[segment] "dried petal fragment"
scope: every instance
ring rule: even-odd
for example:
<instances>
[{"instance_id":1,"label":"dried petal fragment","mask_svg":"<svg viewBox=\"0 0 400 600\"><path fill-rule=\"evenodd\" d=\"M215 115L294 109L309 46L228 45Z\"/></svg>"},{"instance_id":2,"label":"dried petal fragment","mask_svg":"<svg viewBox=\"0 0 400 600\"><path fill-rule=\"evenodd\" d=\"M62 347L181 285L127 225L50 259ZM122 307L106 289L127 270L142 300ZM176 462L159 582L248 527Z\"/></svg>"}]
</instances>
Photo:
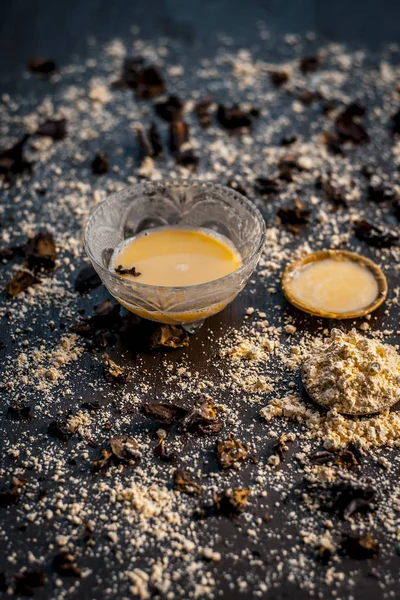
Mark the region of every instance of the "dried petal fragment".
<instances>
[{"instance_id":1,"label":"dried petal fragment","mask_svg":"<svg viewBox=\"0 0 400 600\"><path fill-rule=\"evenodd\" d=\"M50 76L54 74L57 69L56 64L54 61L37 57L34 57L29 60L28 66L31 72L37 73L41 75Z\"/></svg>"},{"instance_id":2,"label":"dried petal fragment","mask_svg":"<svg viewBox=\"0 0 400 600\"><path fill-rule=\"evenodd\" d=\"M106 154L102 152L98 152L94 158L91 164L91 169L93 174L98 175L105 174L109 169L109 162L108 158Z\"/></svg>"},{"instance_id":3,"label":"dried petal fragment","mask_svg":"<svg viewBox=\"0 0 400 600\"><path fill-rule=\"evenodd\" d=\"M146 99L151 99L159 96L165 92L165 85L163 77L158 68L154 66L149 66L138 70L137 69L135 85L136 94L139 98Z\"/></svg>"},{"instance_id":4,"label":"dried petal fragment","mask_svg":"<svg viewBox=\"0 0 400 600\"><path fill-rule=\"evenodd\" d=\"M365 220L359 220L354 222L353 227L354 233L357 238L372 246L380 248L385 248L400 244L400 236L395 232L385 228L376 226Z\"/></svg>"},{"instance_id":5,"label":"dried petal fragment","mask_svg":"<svg viewBox=\"0 0 400 600\"><path fill-rule=\"evenodd\" d=\"M168 122L171 122L175 120L180 120L182 116L184 105L185 104L178 96L174 95L170 95L165 101L156 103L155 106L155 111L159 117Z\"/></svg>"},{"instance_id":6,"label":"dried petal fragment","mask_svg":"<svg viewBox=\"0 0 400 600\"><path fill-rule=\"evenodd\" d=\"M258 194L263 195L270 195L279 193L280 187L279 181L275 178L263 177L257 177L255 180L255 190Z\"/></svg>"},{"instance_id":7,"label":"dried petal fragment","mask_svg":"<svg viewBox=\"0 0 400 600\"><path fill-rule=\"evenodd\" d=\"M0 491L0 507L6 507L11 506L17 504L20 498L21 494L22 488L28 480L22 477L13 477L8 490L4 491Z\"/></svg>"},{"instance_id":8,"label":"dried petal fragment","mask_svg":"<svg viewBox=\"0 0 400 600\"><path fill-rule=\"evenodd\" d=\"M40 125L36 133L37 135L49 137L56 141L61 140L65 138L67 134L67 122L65 118L57 120L48 119Z\"/></svg>"},{"instance_id":9,"label":"dried petal fragment","mask_svg":"<svg viewBox=\"0 0 400 600\"><path fill-rule=\"evenodd\" d=\"M18 295L24 291L32 285L41 283L41 281L38 277L27 271L23 270L18 270L20 271L16 271L13 277L6 285L6 290L8 297L14 297Z\"/></svg>"},{"instance_id":10,"label":"dried petal fragment","mask_svg":"<svg viewBox=\"0 0 400 600\"><path fill-rule=\"evenodd\" d=\"M194 110L197 116L202 127L206 127L210 125L212 120L212 116L210 112L210 108L214 100L209 96L199 101L195 106Z\"/></svg>"},{"instance_id":11,"label":"dried petal fragment","mask_svg":"<svg viewBox=\"0 0 400 600\"><path fill-rule=\"evenodd\" d=\"M14 176L22 174L26 172L31 174L32 170L32 162L26 160L24 156L24 146L29 138L29 134L25 134L22 139L10 148L2 151L0 151L0 174L4 177L5 181L11 184L14 180Z\"/></svg>"},{"instance_id":12,"label":"dried petal fragment","mask_svg":"<svg viewBox=\"0 0 400 600\"><path fill-rule=\"evenodd\" d=\"M359 118L364 116L366 108L356 103L352 103L341 113L335 118L335 127L338 134L343 142L350 141L356 144L360 144L368 142L370 138L363 125L359 122Z\"/></svg>"},{"instance_id":13,"label":"dried petal fragment","mask_svg":"<svg viewBox=\"0 0 400 600\"><path fill-rule=\"evenodd\" d=\"M185 470L175 469L173 476L173 480L174 488L179 492L194 496L202 494L202 486L196 482L190 479L189 475Z\"/></svg>"},{"instance_id":14,"label":"dried petal fragment","mask_svg":"<svg viewBox=\"0 0 400 600\"><path fill-rule=\"evenodd\" d=\"M164 462L169 463L175 461L176 457L175 454L168 452L166 446L166 439L167 435L165 430L161 429L157 431L158 441L154 449L154 454L160 458Z\"/></svg>"},{"instance_id":15,"label":"dried petal fragment","mask_svg":"<svg viewBox=\"0 0 400 600\"><path fill-rule=\"evenodd\" d=\"M27 420L31 420L31 407L27 405L20 403L16 403L9 406L7 413L13 419L18 421Z\"/></svg>"},{"instance_id":16,"label":"dried petal fragment","mask_svg":"<svg viewBox=\"0 0 400 600\"><path fill-rule=\"evenodd\" d=\"M379 545L370 534L359 536L360 535L351 534L343 537L340 548L342 553L343 553L354 559L365 559L374 557L379 554Z\"/></svg>"},{"instance_id":17,"label":"dried petal fragment","mask_svg":"<svg viewBox=\"0 0 400 600\"><path fill-rule=\"evenodd\" d=\"M153 350L164 347L167 348L176 348L187 347L189 344L189 335L183 327L176 325L161 325L154 331L149 340L149 349Z\"/></svg>"},{"instance_id":18,"label":"dried petal fragment","mask_svg":"<svg viewBox=\"0 0 400 600\"><path fill-rule=\"evenodd\" d=\"M335 464L343 468L347 469L351 469L358 465L359 464L357 460L355 455L349 450L347 449L343 449L339 454L336 459Z\"/></svg>"},{"instance_id":19,"label":"dried petal fragment","mask_svg":"<svg viewBox=\"0 0 400 600\"><path fill-rule=\"evenodd\" d=\"M108 354L104 354L103 359L103 364L104 376L106 380L110 383L123 384L130 380L131 376L124 368L119 366L112 360L109 358Z\"/></svg>"},{"instance_id":20,"label":"dried petal fragment","mask_svg":"<svg viewBox=\"0 0 400 600\"><path fill-rule=\"evenodd\" d=\"M217 112L217 119L221 126L227 129L232 130L251 126L255 118L259 117L259 111L253 108L249 110L243 109L237 105L230 107L219 105Z\"/></svg>"},{"instance_id":21,"label":"dried petal fragment","mask_svg":"<svg viewBox=\"0 0 400 600\"><path fill-rule=\"evenodd\" d=\"M72 436L73 432L70 427L68 417L66 418L52 421L48 426L47 431L48 435L55 437L63 441L67 441Z\"/></svg>"},{"instance_id":22,"label":"dried petal fragment","mask_svg":"<svg viewBox=\"0 0 400 600\"><path fill-rule=\"evenodd\" d=\"M279 458L282 463L285 459L286 452L288 451L288 447L286 445L286 434L282 433L279 438L277 442L273 447L272 449L274 454L276 454Z\"/></svg>"},{"instance_id":23,"label":"dried petal fragment","mask_svg":"<svg viewBox=\"0 0 400 600\"><path fill-rule=\"evenodd\" d=\"M202 433L217 433L223 428L223 423L217 419L217 408L212 398L207 397L197 404L188 412L186 416L182 418L181 425L185 428Z\"/></svg>"},{"instance_id":24,"label":"dried petal fragment","mask_svg":"<svg viewBox=\"0 0 400 600\"><path fill-rule=\"evenodd\" d=\"M29 239L25 247L25 251L28 267L35 269L53 269L55 265L55 261L57 256L57 251L53 235L47 231L43 231L36 234L33 238Z\"/></svg>"},{"instance_id":25,"label":"dried petal fragment","mask_svg":"<svg viewBox=\"0 0 400 600\"><path fill-rule=\"evenodd\" d=\"M72 576L77 577L81 577L82 573L81 569L76 565L75 559L73 555L67 552L61 552L54 556L53 561L53 567L59 576L64 576L68 577Z\"/></svg>"},{"instance_id":26,"label":"dried petal fragment","mask_svg":"<svg viewBox=\"0 0 400 600\"><path fill-rule=\"evenodd\" d=\"M320 68L321 64L321 59L317 56L308 56L300 59L299 66L301 72L306 75L314 73Z\"/></svg>"},{"instance_id":27,"label":"dried petal fragment","mask_svg":"<svg viewBox=\"0 0 400 600\"><path fill-rule=\"evenodd\" d=\"M189 139L189 126L185 121L181 120L175 120L170 123L169 142L169 146L172 153L179 152L181 148Z\"/></svg>"},{"instance_id":28,"label":"dried petal fragment","mask_svg":"<svg viewBox=\"0 0 400 600\"><path fill-rule=\"evenodd\" d=\"M184 408L174 404L160 403L141 403L140 412L153 421L167 425L172 425L188 413Z\"/></svg>"},{"instance_id":29,"label":"dried petal fragment","mask_svg":"<svg viewBox=\"0 0 400 600\"><path fill-rule=\"evenodd\" d=\"M271 81L276 87L280 87L282 86L289 81L290 77L288 72L284 70L276 70L270 72L270 77Z\"/></svg>"},{"instance_id":30,"label":"dried petal fragment","mask_svg":"<svg viewBox=\"0 0 400 600\"><path fill-rule=\"evenodd\" d=\"M15 585L15 594L19 594L25 596L33 596L34 592L32 588L35 588L43 586L45 582L45 575L43 571L31 570L26 569L21 572L14 577Z\"/></svg>"},{"instance_id":31,"label":"dried petal fragment","mask_svg":"<svg viewBox=\"0 0 400 600\"><path fill-rule=\"evenodd\" d=\"M135 439L127 436L119 436L111 439L110 444L111 450L114 456L116 457L121 461L126 461L128 462L132 460L140 457L140 452L139 447Z\"/></svg>"},{"instance_id":32,"label":"dried petal fragment","mask_svg":"<svg viewBox=\"0 0 400 600\"><path fill-rule=\"evenodd\" d=\"M282 222L284 224L294 233L298 233L301 225L308 223L311 212L303 201L298 199L294 199L292 205L281 208L278 212L278 216Z\"/></svg>"},{"instance_id":33,"label":"dried petal fragment","mask_svg":"<svg viewBox=\"0 0 400 600\"><path fill-rule=\"evenodd\" d=\"M74 286L76 291L81 294L86 293L100 286L102 282L101 279L95 270L91 265L87 265L79 272L77 277L76 277Z\"/></svg>"},{"instance_id":34,"label":"dried petal fragment","mask_svg":"<svg viewBox=\"0 0 400 600\"><path fill-rule=\"evenodd\" d=\"M240 513L246 510L247 506L248 498L251 492L249 488L236 488L222 491L222 492L214 496L214 506L218 514L232 518L236 517Z\"/></svg>"},{"instance_id":35,"label":"dried petal fragment","mask_svg":"<svg viewBox=\"0 0 400 600\"><path fill-rule=\"evenodd\" d=\"M216 453L218 462L221 468L225 469L234 467L237 462L245 460L247 458L249 451L249 444L244 444L240 441L235 439L230 433L225 441L218 440L216 446Z\"/></svg>"}]
</instances>

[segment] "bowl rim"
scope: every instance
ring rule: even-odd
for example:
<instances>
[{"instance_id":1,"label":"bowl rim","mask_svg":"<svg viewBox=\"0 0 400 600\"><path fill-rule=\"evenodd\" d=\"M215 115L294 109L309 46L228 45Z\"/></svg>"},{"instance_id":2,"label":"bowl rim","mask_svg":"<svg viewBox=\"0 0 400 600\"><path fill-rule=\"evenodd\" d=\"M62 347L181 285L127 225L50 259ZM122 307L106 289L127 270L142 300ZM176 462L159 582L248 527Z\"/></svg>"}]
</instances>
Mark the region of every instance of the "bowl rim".
<instances>
[{"instance_id":1,"label":"bowl rim","mask_svg":"<svg viewBox=\"0 0 400 600\"><path fill-rule=\"evenodd\" d=\"M211 287L221 282L224 282L244 271L247 266L262 250L264 246L266 238L266 226L265 221L260 211L254 203L237 191L221 184L195 179L162 179L160 180L148 181L124 187L120 190L109 195L104 201L100 203L93 209L88 218L84 230L84 248L90 260L102 271L106 271L111 278L117 281L122 282L137 290L141 289L171 291L191 291L189 290ZM191 186L218 189L227 192L245 205L248 210L254 214L261 227L260 238L256 248L248 258L238 268L224 276L210 281L188 286L161 286L133 281L106 268L98 261L91 251L89 241L89 233L90 225L95 215L106 205L111 202L116 195L126 191L141 187L152 187L165 184L171 187L178 186L190 187Z\"/></svg>"},{"instance_id":2,"label":"bowl rim","mask_svg":"<svg viewBox=\"0 0 400 600\"><path fill-rule=\"evenodd\" d=\"M320 317L334 319L350 319L364 316L374 311L385 301L388 291L388 286L386 277L382 270L375 262L368 258L357 253L345 250L329 249L325 249L310 253L289 263L285 268L282 276L281 283L283 294L290 303L297 308L309 314ZM378 292L376 298L369 304L357 310L341 313L326 311L311 307L297 298L289 289L289 284L295 272L302 267L313 262L317 262L327 258L343 260L351 260L368 268L373 275L378 285Z\"/></svg>"}]
</instances>

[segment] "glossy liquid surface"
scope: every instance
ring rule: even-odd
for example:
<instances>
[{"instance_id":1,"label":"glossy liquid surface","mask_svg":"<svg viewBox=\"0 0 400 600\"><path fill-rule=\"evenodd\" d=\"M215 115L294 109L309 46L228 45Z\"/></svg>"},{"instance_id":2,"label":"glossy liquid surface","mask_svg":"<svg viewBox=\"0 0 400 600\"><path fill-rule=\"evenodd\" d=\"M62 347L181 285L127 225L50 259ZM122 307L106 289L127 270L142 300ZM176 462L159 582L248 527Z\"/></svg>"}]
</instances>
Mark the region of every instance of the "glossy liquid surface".
<instances>
[{"instance_id":1,"label":"glossy liquid surface","mask_svg":"<svg viewBox=\"0 0 400 600\"><path fill-rule=\"evenodd\" d=\"M300 301L312 308L328 312L343 313L348 313L367 306L374 301L378 294L378 283L369 269L351 260L340 260L326 259L307 264L294 275L289 286L290 292Z\"/></svg>"},{"instance_id":2,"label":"glossy liquid surface","mask_svg":"<svg viewBox=\"0 0 400 600\"><path fill-rule=\"evenodd\" d=\"M157 286L184 287L204 283L218 279L238 269L241 264L241 258L238 252L229 240L223 236L212 233L205 229L197 228L184 228L167 227L152 230L125 241L120 247L115 250L112 261L112 266L115 270L119 267L126 269L136 268L137 277L126 273L125 277L139 283Z\"/></svg>"}]
</instances>

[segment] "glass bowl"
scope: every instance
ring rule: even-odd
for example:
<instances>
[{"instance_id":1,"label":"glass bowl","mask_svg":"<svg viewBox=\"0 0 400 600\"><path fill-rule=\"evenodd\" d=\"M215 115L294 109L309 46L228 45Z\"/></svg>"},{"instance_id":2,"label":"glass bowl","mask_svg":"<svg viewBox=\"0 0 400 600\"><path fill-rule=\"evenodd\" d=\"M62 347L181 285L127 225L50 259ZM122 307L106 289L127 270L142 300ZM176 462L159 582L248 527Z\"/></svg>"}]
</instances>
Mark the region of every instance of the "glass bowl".
<instances>
[{"instance_id":1,"label":"glass bowl","mask_svg":"<svg viewBox=\"0 0 400 600\"><path fill-rule=\"evenodd\" d=\"M91 213L86 226L84 240L86 251L95 269L109 291L119 303L134 313L144 318L168 324L192 325L193 329L206 318L224 309L245 286L259 260L265 240L265 222L255 205L237 192L221 185L191 180L169 180L142 183L125 189L110 196ZM125 240L143 231L162 226L201 227L226 236L241 254L242 264L237 270L219 279L204 283L185 287L154 286L126 279L110 269L110 262L115 248Z\"/></svg>"}]
</instances>

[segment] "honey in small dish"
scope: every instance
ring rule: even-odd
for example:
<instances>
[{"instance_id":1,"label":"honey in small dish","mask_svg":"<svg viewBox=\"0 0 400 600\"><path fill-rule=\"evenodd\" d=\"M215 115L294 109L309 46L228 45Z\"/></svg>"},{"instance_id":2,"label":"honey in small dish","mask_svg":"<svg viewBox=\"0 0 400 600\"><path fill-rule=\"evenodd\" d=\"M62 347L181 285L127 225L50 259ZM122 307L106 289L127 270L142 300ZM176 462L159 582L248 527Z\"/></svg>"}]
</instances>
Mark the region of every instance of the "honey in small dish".
<instances>
[{"instance_id":1,"label":"honey in small dish","mask_svg":"<svg viewBox=\"0 0 400 600\"><path fill-rule=\"evenodd\" d=\"M147 231L125 241L115 249L111 262L111 268L117 273L137 283L166 288L183 288L215 281L237 270L242 264L241 256L230 240L224 236L203 228L163 227ZM156 313L138 309L133 310L142 317L169 323L179 321L186 322L203 319L223 309L230 299L226 303L212 306L195 314L189 311L176 314ZM176 296L181 295L178 290Z\"/></svg>"},{"instance_id":2,"label":"honey in small dish","mask_svg":"<svg viewBox=\"0 0 400 600\"><path fill-rule=\"evenodd\" d=\"M283 275L282 284L283 290L288 300L298 308L315 315L333 318L353 318L367 314L377 308L385 299L387 292L387 284L386 279L380 268L373 262L366 258L351 252L336 250L327 250L313 253L302 259L288 265Z\"/></svg>"}]
</instances>

